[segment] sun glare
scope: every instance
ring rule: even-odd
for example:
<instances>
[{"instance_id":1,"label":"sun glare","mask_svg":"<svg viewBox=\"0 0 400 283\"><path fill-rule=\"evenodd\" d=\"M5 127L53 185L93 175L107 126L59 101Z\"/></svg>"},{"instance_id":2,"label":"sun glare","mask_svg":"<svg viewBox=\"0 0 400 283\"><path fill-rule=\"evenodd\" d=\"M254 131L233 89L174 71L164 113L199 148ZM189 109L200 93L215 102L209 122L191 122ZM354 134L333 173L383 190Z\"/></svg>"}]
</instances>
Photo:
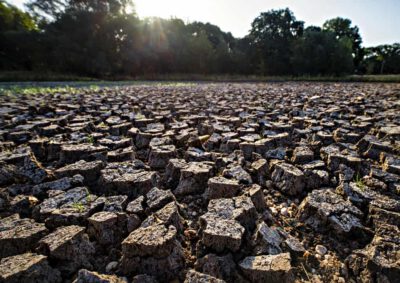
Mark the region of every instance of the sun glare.
<instances>
[{"instance_id":1,"label":"sun glare","mask_svg":"<svg viewBox=\"0 0 400 283\"><path fill-rule=\"evenodd\" d=\"M195 16L195 12L194 9L190 9L189 1L181 0L136 0L134 2L136 10L138 16L142 18L147 17L160 17L164 18L177 17L181 17L182 15L186 15L186 18Z\"/></svg>"}]
</instances>

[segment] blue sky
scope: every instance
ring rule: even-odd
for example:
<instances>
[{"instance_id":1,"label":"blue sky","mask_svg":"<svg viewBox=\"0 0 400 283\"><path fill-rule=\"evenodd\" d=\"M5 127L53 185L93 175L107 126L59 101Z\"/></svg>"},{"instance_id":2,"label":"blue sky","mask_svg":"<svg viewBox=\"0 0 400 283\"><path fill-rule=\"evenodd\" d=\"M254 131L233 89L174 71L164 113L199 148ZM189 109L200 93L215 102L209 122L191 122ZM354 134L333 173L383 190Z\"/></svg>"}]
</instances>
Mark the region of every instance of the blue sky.
<instances>
[{"instance_id":1,"label":"blue sky","mask_svg":"<svg viewBox=\"0 0 400 283\"><path fill-rule=\"evenodd\" d=\"M231 32L235 37L241 37L248 33L252 20L262 12L270 10L289 7L294 13L297 19L305 21L305 25L316 25L321 26L325 20L339 16L350 18L360 29L364 46L370 46L400 42L400 0L136 0L135 2L137 12L140 17L153 16L158 16L166 18L177 17L187 21L198 21L209 22L218 25L222 30ZM26 0L7 0L11 3L21 7Z\"/></svg>"}]
</instances>

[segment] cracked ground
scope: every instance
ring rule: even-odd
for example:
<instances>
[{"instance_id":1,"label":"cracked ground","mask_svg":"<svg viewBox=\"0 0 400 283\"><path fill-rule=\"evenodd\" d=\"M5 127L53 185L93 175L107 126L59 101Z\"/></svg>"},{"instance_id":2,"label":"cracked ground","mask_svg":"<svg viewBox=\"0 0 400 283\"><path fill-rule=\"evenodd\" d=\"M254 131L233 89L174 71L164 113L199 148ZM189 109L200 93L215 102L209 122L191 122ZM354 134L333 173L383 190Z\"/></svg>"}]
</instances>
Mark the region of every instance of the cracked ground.
<instances>
[{"instance_id":1,"label":"cracked ground","mask_svg":"<svg viewBox=\"0 0 400 283\"><path fill-rule=\"evenodd\" d=\"M0 282L296 282L400 282L400 84L310 83L193 83L136 85L96 89L80 88L74 92L60 91L26 94L14 93L0 96Z\"/></svg>"}]
</instances>

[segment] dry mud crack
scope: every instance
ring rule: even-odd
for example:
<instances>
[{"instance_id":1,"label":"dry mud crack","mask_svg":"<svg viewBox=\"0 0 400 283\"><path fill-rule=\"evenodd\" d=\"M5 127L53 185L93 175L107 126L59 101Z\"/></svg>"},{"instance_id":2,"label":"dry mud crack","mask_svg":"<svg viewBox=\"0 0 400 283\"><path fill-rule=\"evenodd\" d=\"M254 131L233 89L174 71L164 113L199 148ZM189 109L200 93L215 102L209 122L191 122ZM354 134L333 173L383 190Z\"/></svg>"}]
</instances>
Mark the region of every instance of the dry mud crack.
<instances>
[{"instance_id":1,"label":"dry mud crack","mask_svg":"<svg viewBox=\"0 0 400 283\"><path fill-rule=\"evenodd\" d=\"M0 96L0 282L276 282L400 282L400 86L395 84L359 84L307 83L237 84L219 83L180 85L141 85L99 89L82 89L73 94L66 92Z\"/></svg>"}]
</instances>

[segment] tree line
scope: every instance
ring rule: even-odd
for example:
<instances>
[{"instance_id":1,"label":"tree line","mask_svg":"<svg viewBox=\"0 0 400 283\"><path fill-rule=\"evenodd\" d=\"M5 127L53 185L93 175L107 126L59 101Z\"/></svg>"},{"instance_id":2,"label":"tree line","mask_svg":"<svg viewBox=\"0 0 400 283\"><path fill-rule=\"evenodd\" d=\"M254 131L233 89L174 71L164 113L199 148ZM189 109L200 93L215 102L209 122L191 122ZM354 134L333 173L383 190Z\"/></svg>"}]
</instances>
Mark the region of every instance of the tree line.
<instances>
[{"instance_id":1,"label":"tree line","mask_svg":"<svg viewBox=\"0 0 400 283\"><path fill-rule=\"evenodd\" d=\"M237 74L313 76L321 75L370 74L391 74L400 73L400 44L384 45L368 48L363 48L358 26L353 26L351 20L338 17L327 21L321 26L305 26L304 22L297 19L289 9L271 10L260 14L252 23L248 35L242 38L235 38L231 33L222 31L219 27L208 23L194 22L188 23L176 18L167 19L155 18L139 19L134 10L134 3L130 0L31 0L27 5L27 11L22 11L4 0L0 0L0 70L47 71L97 77L133 76L160 74L190 73L195 74Z\"/></svg>"}]
</instances>

